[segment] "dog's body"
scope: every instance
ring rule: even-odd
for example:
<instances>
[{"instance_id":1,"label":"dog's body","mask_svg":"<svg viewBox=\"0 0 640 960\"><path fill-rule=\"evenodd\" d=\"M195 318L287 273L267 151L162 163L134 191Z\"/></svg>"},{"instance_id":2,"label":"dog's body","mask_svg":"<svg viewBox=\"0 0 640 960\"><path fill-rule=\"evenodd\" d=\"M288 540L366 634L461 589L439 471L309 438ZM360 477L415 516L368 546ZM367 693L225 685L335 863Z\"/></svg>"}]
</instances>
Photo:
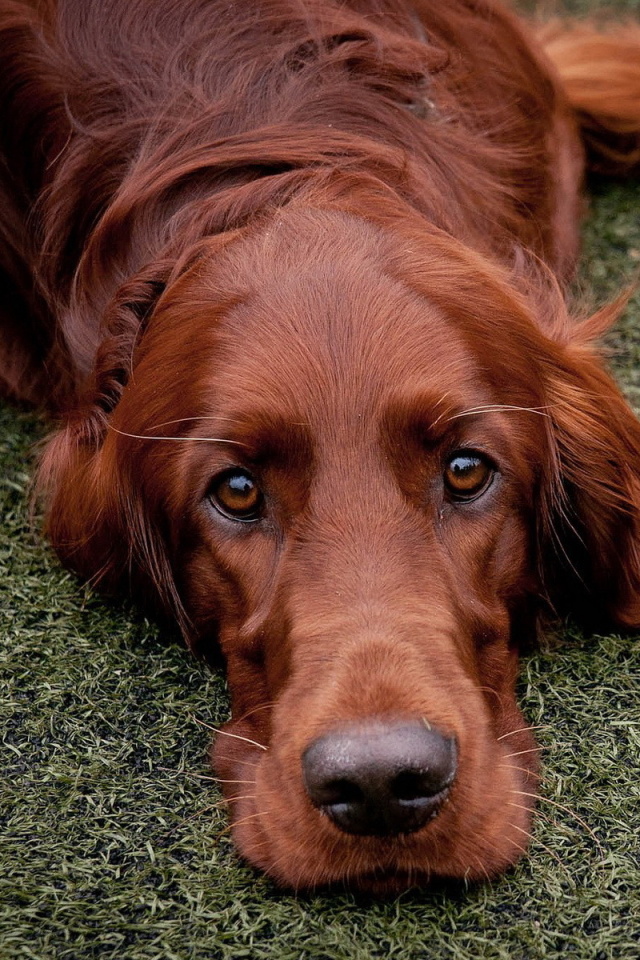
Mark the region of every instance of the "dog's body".
<instances>
[{"instance_id":1,"label":"dog's body","mask_svg":"<svg viewBox=\"0 0 640 960\"><path fill-rule=\"evenodd\" d=\"M65 411L65 424L51 440L41 467L49 537L66 564L111 590L125 585L177 618L192 646L220 644L227 666L234 718L214 751L243 854L280 882L298 887L342 881L363 889L393 890L437 876L483 877L513 864L525 848L536 778L536 747L513 699L519 646L535 632L540 609L579 604L628 626L640 624L639 497L640 429L589 345L611 319L606 311L577 325L568 320L559 287L574 267L583 154L577 123L590 127L594 155L620 169L638 163L640 139L640 32L548 31L546 41L560 74L512 16L490 2L404 0L188 2L173 0L0 0L1 79L0 258L3 285L0 381L6 394ZM619 51L616 95L606 90Z\"/></svg>"}]
</instances>

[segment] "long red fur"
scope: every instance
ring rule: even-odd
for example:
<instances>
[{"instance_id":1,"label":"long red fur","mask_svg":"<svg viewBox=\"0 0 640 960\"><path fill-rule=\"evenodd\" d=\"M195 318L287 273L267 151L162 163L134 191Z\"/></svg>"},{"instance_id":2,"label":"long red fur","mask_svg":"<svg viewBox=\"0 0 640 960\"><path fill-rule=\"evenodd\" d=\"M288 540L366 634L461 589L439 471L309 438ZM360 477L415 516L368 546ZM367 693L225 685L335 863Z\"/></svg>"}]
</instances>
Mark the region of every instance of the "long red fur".
<instances>
[{"instance_id":1,"label":"long red fur","mask_svg":"<svg viewBox=\"0 0 640 960\"><path fill-rule=\"evenodd\" d=\"M207 654L218 644L227 665L233 718L214 750L241 853L280 883L298 888L338 882L390 892L435 876L483 878L514 864L526 845L537 776L536 747L514 700L518 650L535 635L541 617L566 612L640 626L640 428L599 359L595 340L614 319L623 301L591 318L571 318L562 292L575 264L585 156L593 169L632 174L640 164L640 27L602 29L591 24L525 25L492 0L348 0L257 0L245 3L130 0L0 0L0 327L0 389L6 396L45 407L61 420L43 455L38 483L46 502L46 532L64 563L105 590L130 590L154 610L175 617L191 647ZM300 764L308 745L334 730L375 723L427 721L457 743L458 769L448 802L429 825L401 837L355 836L341 831L309 801ZM492 466L492 484L471 503L459 503L444 486L443 471L456 450L480 450ZM215 486L230 468L249 471L262 490L262 514L249 524L221 514Z\"/></svg>"}]
</instances>

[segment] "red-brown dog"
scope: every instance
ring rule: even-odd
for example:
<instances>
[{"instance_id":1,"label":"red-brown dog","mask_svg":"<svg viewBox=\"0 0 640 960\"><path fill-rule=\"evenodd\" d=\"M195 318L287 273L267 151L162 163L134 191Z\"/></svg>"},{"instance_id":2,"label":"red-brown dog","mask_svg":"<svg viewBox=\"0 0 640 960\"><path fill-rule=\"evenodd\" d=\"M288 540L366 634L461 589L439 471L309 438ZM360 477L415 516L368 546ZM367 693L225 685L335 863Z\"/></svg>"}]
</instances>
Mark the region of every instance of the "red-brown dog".
<instances>
[{"instance_id":1,"label":"red-brown dog","mask_svg":"<svg viewBox=\"0 0 640 960\"><path fill-rule=\"evenodd\" d=\"M234 717L214 750L242 854L283 884L298 888L343 881L359 889L394 890L435 877L483 878L514 864L527 845L537 751L513 698L519 648L534 632L541 611L573 608L640 625L640 428L597 358L593 341L614 317L613 308L577 323L569 319L559 287L574 265L583 150L576 131L583 128L593 165L630 170L640 159L640 28L600 35L589 27L547 29L544 54L525 27L490 0L250 0L232 5L224 0L0 0L0 247L3 392L63 412L65 422L47 447L40 476L47 498L47 532L64 563L107 589L126 587L177 618L190 644L202 650L219 642L228 670Z\"/></svg>"}]
</instances>

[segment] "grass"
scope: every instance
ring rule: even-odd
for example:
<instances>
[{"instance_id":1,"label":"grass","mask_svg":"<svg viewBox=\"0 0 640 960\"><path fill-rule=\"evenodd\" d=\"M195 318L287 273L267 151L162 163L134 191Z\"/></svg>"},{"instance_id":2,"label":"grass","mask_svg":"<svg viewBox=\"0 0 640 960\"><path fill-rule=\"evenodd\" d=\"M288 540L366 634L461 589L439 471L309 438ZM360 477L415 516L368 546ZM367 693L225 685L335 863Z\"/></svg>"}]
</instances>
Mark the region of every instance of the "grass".
<instances>
[{"instance_id":1,"label":"grass","mask_svg":"<svg viewBox=\"0 0 640 960\"><path fill-rule=\"evenodd\" d=\"M33 445L45 429L31 414L0 406L0 727L3 741L0 789L0 960L103 960L237 960L367 960L380 957L401 960L539 960L632 960L640 957L640 639L613 635L582 638L569 628L524 662L519 696L528 721L537 724L546 762L543 791L530 855L508 875L486 887L413 891L391 902L373 902L338 893L297 898L279 891L236 858L205 756L210 735L199 721L215 725L227 719L228 705L224 681L195 662L178 643L127 605L103 601L64 572L28 523L27 496ZM596 184L590 220L585 230L583 287L600 300L611 294L640 267L640 185ZM640 299L636 296L610 342L613 366L631 401L640 409Z\"/></svg>"}]
</instances>

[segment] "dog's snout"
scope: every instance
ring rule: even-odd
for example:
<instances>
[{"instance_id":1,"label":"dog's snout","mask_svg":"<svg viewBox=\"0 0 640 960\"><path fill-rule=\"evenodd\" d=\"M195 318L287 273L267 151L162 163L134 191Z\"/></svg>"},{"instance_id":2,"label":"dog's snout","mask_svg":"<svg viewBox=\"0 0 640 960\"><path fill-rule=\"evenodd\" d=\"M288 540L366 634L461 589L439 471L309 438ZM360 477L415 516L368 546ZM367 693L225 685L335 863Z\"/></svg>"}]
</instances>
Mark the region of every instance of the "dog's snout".
<instances>
[{"instance_id":1,"label":"dog's snout","mask_svg":"<svg viewBox=\"0 0 640 960\"><path fill-rule=\"evenodd\" d=\"M305 750L302 760L303 776L307 794L314 805L328 815L335 825L345 832L353 834L387 836L413 832L421 828L436 815L453 781L457 766L456 740L423 723L407 724L371 724L339 729L316 739Z\"/></svg>"}]
</instances>

